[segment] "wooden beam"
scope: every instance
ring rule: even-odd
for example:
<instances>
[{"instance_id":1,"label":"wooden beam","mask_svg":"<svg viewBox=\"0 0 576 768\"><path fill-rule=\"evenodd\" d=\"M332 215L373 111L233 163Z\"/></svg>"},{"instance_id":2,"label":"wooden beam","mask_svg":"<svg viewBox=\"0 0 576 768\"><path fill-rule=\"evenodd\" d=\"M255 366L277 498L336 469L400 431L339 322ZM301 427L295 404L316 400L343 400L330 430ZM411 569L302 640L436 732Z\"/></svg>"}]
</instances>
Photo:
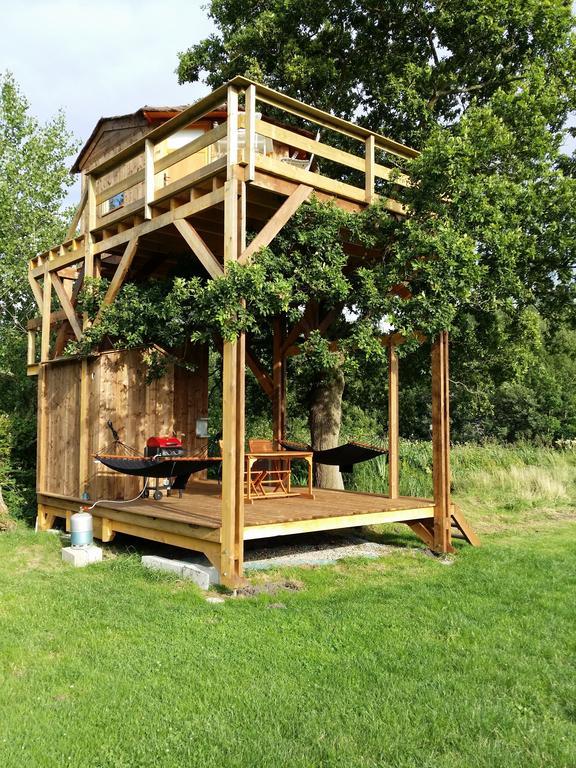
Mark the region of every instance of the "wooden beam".
<instances>
[{"instance_id":1,"label":"wooden beam","mask_svg":"<svg viewBox=\"0 0 576 768\"><path fill-rule=\"evenodd\" d=\"M397 353L394 343L389 343L388 348L388 457L389 498L397 498L399 494L399 366Z\"/></svg>"},{"instance_id":2,"label":"wooden beam","mask_svg":"<svg viewBox=\"0 0 576 768\"><path fill-rule=\"evenodd\" d=\"M156 190L154 196L154 202L157 203L175 196L179 193L186 191L202 182L211 179L225 170L227 165L227 157L221 157L178 179Z\"/></svg>"},{"instance_id":3,"label":"wooden beam","mask_svg":"<svg viewBox=\"0 0 576 768\"><path fill-rule=\"evenodd\" d=\"M298 185L298 181L275 177L261 171L257 167L254 180L251 185L252 188L269 192L287 197L293 193ZM365 208L365 202L354 202L350 200L336 197L332 194L323 192L315 188L314 193L316 198L322 202L330 202L348 212L359 212Z\"/></svg>"},{"instance_id":4,"label":"wooden beam","mask_svg":"<svg viewBox=\"0 0 576 768\"><path fill-rule=\"evenodd\" d=\"M312 187L300 184L281 206L243 252L239 259L239 263L247 263L256 252L270 243L295 213L305 200L309 198L313 191Z\"/></svg>"},{"instance_id":5,"label":"wooden beam","mask_svg":"<svg viewBox=\"0 0 576 768\"><path fill-rule=\"evenodd\" d=\"M343 515L336 515L332 517L323 517L253 525L247 526L244 531L244 541L254 540L279 536L339 529L353 527L368 526L391 523L412 521L420 519L425 520L431 518L434 510L430 507L417 507L418 500L414 499L414 509L404 509L389 511Z\"/></svg>"},{"instance_id":6,"label":"wooden beam","mask_svg":"<svg viewBox=\"0 0 576 768\"><path fill-rule=\"evenodd\" d=\"M468 520L466 519L461 510L456 504L452 504L452 520L454 524L467 541L473 546L479 546L481 545L479 537L474 531Z\"/></svg>"},{"instance_id":7,"label":"wooden beam","mask_svg":"<svg viewBox=\"0 0 576 768\"><path fill-rule=\"evenodd\" d=\"M73 218L68 228L65 238L66 241L74 237L80 221L84 212L88 196L87 187L84 187L80 199L78 206L76 210Z\"/></svg>"},{"instance_id":8,"label":"wooden beam","mask_svg":"<svg viewBox=\"0 0 576 768\"><path fill-rule=\"evenodd\" d=\"M427 521L411 521L407 523L411 529L426 545L429 549L433 549L434 545L433 526L430 525L430 521L426 520Z\"/></svg>"},{"instance_id":9,"label":"wooden beam","mask_svg":"<svg viewBox=\"0 0 576 768\"><path fill-rule=\"evenodd\" d=\"M40 314L43 314L43 293L41 288L37 280L29 270L28 275L28 280L33 294L39 309ZM49 307L48 310L49 313Z\"/></svg>"},{"instance_id":10,"label":"wooden beam","mask_svg":"<svg viewBox=\"0 0 576 768\"><path fill-rule=\"evenodd\" d=\"M145 179L145 169L141 169L121 179L108 187L104 188L101 192L96 195L96 202L98 206L122 192L144 181Z\"/></svg>"},{"instance_id":11,"label":"wooden beam","mask_svg":"<svg viewBox=\"0 0 576 768\"><path fill-rule=\"evenodd\" d=\"M60 278L54 271L51 275L53 284L59 300L77 340L80 340L82 336L82 330L78 321L75 310Z\"/></svg>"},{"instance_id":12,"label":"wooden beam","mask_svg":"<svg viewBox=\"0 0 576 768\"><path fill-rule=\"evenodd\" d=\"M112 303L119 292L130 268L138 247L138 237L134 237L128 244L120 262L112 279L97 315L94 321L94 325L100 320L102 308Z\"/></svg>"},{"instance_id":13,"label":"wooden beam","mask_svg":"<svg viewBox=\"0 0 576 768\"><path fill-rule=\"evenodd\" d=\"M434 515L434 550L443 553L452 551L451 538L451 523L450 474L450 444L448 336L447 332L441 332L432 344L432 431L433 453Z\"/></svg>"},{"instance_id":14,"label":"wooden beam","mask_svg":"<svg viewBox=\"0 0 576 768\"><path fill-rule=\"evenodd\" d=\"M245 337L242 333L236 341L223 343L223 366L222 389L223 404L222 473L222 529L221 533L222 549L221 560L222 566L221 581L228 586L236 586L242 578L243 570L244 494L244 440L245 434L244 411L245 361ZM236 261L243 243L239 242L239 235L244 229L242 219L246 212L238 202L246 199L241 194L238 181L233 175L225 182L224 249L224 270ZM229 118L237 107L237 92L228 91Z\"/></svg>"},{"instance_id":15,"label":"wooden beam","mask_svg":"<svg viewBox=\"0 0 576 768\"><path fill-rule=\"evenodd\" d=\"M206 244L195 228L186 220L181 219L175 221L174 224L193 252L207 271L211 278L223 277L224 271L222 266L213 253Z\"/></svg>"},{"instance_id":16,"label":"wooden beam","mask_svg":"<svg viewBox=\"0 0 576 768\"><path fill-rule=\"evenodd\" d=\"M58 331L54 348L54 356L56 357L62 354L68 336L69 326L65 320L61 325ZM83 285L84 279L84 268L83 266L79 272L72 290L71 303L72 307L75 308L77 303L78 296Z\"/></svg>"},{"instance_id":17,"label":"wooden beam","mask_svg":"<svg viewBox=\"0 0 576 768\"><path fill-rule=\"evenodd\" d=\"M83 243L83 250L73 249L72 251L46 261L38 266L30 268L30 277L37 278L43 276L46 265L50 272L59 271L66 267L84 260L85 252L84 244L88 238L83 237L78 240Z\"/></svg>"}]
</instances>

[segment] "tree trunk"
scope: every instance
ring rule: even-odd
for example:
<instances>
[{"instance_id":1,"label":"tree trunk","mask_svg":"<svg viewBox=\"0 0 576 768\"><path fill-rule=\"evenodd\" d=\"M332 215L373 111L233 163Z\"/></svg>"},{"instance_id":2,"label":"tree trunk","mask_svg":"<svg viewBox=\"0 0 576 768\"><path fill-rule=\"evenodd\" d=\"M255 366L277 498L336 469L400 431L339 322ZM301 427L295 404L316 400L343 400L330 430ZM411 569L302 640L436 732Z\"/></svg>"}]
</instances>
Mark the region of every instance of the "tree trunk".
<instances>
[{"instance_id":1,"label":"tree trunk","mask_svg":"<svg viewBox=\"0 0 576 768\"><path fill-rule=\"evenodd\" d=\"M0 485L0 532L8 530L12 527L12 522L9 517L8 513L8 509L3 498L2 489Z\"/></svg>"},{"instance_id":2,"label":"tree trunk","mask_svg":"<svg viewBox=\"0 0 576 768\"><path fill-rule=\"evenodd\" d=\"M342 397L345 383L343 372L338 371L325 380L316 385L313 392L309 415L309 423L313 450L323 450L336 447L339 443L342 409ZM315 469L314 482L316 487L342 490L344 487L342 477L338 467L326 465L316 464Z\"/></svg>"}]
</instances>

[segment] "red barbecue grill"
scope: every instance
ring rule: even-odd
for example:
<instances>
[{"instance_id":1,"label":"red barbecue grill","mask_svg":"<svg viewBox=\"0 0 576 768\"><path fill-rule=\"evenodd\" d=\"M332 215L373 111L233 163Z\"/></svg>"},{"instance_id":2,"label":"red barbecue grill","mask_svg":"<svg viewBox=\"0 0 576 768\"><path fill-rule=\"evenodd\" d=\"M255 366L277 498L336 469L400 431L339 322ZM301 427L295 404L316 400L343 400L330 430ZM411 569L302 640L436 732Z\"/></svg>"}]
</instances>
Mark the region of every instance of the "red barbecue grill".
<instances>
[{"instance_id":1,"label":"red barbecue grill","mask_svg":"<svg viewBox=\"0 0 576 768\"><path fill-rule=\"evenodd\" d=\"M148 438L145 450L145 456L159 458L182 457L184 452L182 441L179 437L165 436L153 436ZM162 498L162 492L160 489L160 478L156 476L153 497L156 501ZM170 477L165 481L168 495L172 485ZM149 497L149 486L147 485L142 496Z\"/></svg>"}]
</instances>

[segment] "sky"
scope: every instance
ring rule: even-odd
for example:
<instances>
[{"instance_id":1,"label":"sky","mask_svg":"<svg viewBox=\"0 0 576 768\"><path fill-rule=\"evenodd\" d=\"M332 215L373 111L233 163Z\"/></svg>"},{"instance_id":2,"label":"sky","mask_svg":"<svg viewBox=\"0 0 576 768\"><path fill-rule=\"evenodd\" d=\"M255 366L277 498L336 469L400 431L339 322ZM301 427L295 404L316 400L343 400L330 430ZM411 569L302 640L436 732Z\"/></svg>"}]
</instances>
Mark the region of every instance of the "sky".
<instances>
[{"instance_id":1,"label":"sky","mask_svg":"<svg viewBox=\"0 0 576 768\"><path fill-rule=\"evenodd\" d=\"M77 139L85 143L99 117L130 113L144 105L177 105L190 103L207 93L208 89L199 83L179 86L175 72L178 62L177 54L214 31L204 7L206 0L89 0L0 0L0 72L11 71L30 105L30 113L44 122L62 108L69 128Z\"/></svg>"}]
</instances>

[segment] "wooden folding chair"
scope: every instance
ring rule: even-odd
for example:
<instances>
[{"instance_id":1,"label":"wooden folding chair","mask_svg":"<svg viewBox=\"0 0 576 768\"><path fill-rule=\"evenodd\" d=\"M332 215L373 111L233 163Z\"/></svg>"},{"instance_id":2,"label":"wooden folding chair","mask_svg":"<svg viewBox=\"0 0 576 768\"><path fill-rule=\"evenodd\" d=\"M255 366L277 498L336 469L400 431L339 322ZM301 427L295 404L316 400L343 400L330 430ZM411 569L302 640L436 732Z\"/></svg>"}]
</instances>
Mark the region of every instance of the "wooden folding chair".
<instances>
[{"instance_id":1,"label":"wooden folding chair","mask_svg":"<svg viewBox=\"0 0 576 768\"><path fill-rule=\"evenodd\" d=\"M290 463L282 461L282 459L274 458L276 459L259 459L253 466L253 470L257 473L254 479L250 478L251 486L257 496L265 496L269 493L274 493L281 492L287 495L290 491ZM250 453L271 453L275 451L274 445L272 440L260 439L250 439L248 442ZM267 493L267 488L270 489Z\"/></svg>"}]
</instances>

